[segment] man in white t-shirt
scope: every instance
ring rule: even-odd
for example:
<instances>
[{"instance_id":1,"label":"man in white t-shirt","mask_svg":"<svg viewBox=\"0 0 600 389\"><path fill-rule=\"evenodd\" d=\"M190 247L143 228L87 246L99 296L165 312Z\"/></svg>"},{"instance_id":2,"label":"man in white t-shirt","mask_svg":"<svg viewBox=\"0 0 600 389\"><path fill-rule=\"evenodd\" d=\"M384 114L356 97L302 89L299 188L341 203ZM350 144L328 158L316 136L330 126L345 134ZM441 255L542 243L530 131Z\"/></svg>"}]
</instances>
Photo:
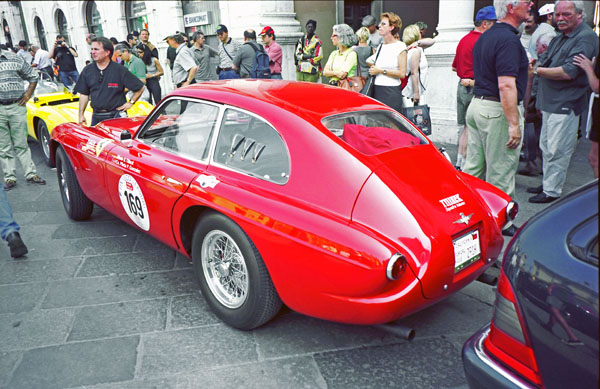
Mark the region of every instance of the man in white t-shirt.
<instances>
[{"instance_id":1,"label":"man in white t-shirt","mask_svg":"<svg viewBox=\"0 0 600 389\"><path fill-rule=\"evenodd\" d=\"M46 73L52 80L54 75L53 72L52 62L49 56L49 52L40 48L38 45L34 44L31 46L34 57L32 67L36 67L40 71Z\"/></svg>"},{"instance_id":2,"label":"man in white t-shirt","mask_svg":"<svg viewBox=\"0 0 600 389\"><path fill-rule=\"evenodd\" d=\"M538 22L539 24L537 28L533 33L530 40L529 39L527 50L530 57L537 60L538 56L536 46L538 40L542 35L549 34L557 35L554 27L555 23L554 18L554 4L546 4L539 9L539 17Z\"/></svg>"}]
</instances>

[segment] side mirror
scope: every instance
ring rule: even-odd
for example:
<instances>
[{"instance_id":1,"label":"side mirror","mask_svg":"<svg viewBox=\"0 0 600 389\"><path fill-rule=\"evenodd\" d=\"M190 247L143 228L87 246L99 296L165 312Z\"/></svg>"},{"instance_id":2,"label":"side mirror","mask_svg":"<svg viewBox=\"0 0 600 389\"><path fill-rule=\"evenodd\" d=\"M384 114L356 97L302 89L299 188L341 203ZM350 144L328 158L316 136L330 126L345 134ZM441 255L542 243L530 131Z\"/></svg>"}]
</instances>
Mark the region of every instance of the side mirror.
<instances>
[{"instance_id":1,"label":"side mirror","mask_svg":"<svg viewBox=\"0 0 600 389\"><path fill-rule=\"evenodd\" d=\"M132 145L132 134L128 131L127 130L123 130L120 134L120 141L125 147L130 148Z\"/></svg>"}]
</instances>

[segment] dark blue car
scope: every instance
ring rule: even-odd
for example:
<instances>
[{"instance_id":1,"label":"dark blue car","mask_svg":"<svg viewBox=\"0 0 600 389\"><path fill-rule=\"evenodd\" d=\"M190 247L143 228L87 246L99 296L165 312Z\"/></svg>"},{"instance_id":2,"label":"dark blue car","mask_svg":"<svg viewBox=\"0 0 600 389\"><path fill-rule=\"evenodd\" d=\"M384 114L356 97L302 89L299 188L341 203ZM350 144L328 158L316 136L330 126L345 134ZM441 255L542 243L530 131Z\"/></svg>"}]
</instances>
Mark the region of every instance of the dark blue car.
<instances>
[{"instance_id":1,"label":"dark blue car","mask_svg":"<svg viewBox=\"0 0 600 389\"><path fill-rule=\"evenodd\" d=\"M598 212L598 180L571 193L538 214L522 226L506 248L498 283L494 311L491 323L472 336L463 346L462 357L465 372L470 388L542 387L547 388L598 388L599 379Z\"/></svg>"}]
</instances>

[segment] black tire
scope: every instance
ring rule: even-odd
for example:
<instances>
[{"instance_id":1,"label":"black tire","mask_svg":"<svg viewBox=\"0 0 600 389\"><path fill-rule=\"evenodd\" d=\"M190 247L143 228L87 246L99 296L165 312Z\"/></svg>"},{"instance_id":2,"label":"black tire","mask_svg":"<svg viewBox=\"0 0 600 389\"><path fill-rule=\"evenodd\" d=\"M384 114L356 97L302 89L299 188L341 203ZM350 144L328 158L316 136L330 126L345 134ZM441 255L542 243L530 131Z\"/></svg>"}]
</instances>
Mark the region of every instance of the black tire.
<instances>
[{"instance_id":1,"label":"black tire","mask_svg":"<svg viewBox=\"0 0 600 389\"><path fill-rule=\"evenodd\" d=\"M36 132L42 156L46 164L51 167L55 167L55 163L52 160L50 154L50 144L51 140L49 132L46 124L43 120L39 120L37 124Z\"/></svg>"},{"instance_id":2,"label":"black tire","mask_svg":"<svg viewBox=\"0 0 600 389\"><path fill-rule=\"evenodd\" d=\"M56 152L56 165L59 189L61 194L63 205L68 216L74 220L84 220L89 218L93 210L93 202L85 195L80 186L72 166L64 150L60 146Z\"/></svg>"},{"instance_id":3,"label":"black tire","mask_svg":"<svg viewBox=\"0 0 600 389\"><path fill-rule=\"evenodd\" d=\"M260 326L267 322L277 314L281 308L282 304L265 265L260 254L252 242L242 229L233 221L222 214L211 212L201 218L197 224L194 232L192 246L192 258L202 293L211 308L222 321L233 327L244 330L250 330ZM214 248L213 242L226 241L231 238L231 251L241 253L241 260L235 256L239 263L243 261L247 284L243 280L231 281L230 284L246 284L246 291L244 301L233 300L223 303L224 297L215 290L223 279L235 279L234 272L244 274L235 267L232 260L224 271L228 273L217 282L211 276L211 270L216 268L223 269L223 264L227 261L222 254L215 257L222 264L214 267L215 261L211 261L207 254L209 246Z\"/></svg>"}]
</instances>

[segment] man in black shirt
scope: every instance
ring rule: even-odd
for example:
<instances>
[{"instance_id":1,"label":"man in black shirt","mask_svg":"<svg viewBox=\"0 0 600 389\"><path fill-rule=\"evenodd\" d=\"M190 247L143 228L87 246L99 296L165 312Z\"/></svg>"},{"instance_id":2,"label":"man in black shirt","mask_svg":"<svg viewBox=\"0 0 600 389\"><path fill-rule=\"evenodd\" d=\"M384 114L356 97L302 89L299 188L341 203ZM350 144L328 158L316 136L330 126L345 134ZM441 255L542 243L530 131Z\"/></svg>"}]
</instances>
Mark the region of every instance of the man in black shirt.
<instances>
[{"instance_id":1,"label":"man in black shirt","mask_svg":"<svg viewBox=\"0 0 600 389\"><path fill-rule=\"evenodd\" d=\"M104 120L118 117L126 116L126 110L132 107L135 102L140 98L144 88L144 84L126 68L111 61L114 48L111 41L103 36L92 39L92 56L95 62L85 66L74 90L80 94L79 107L79 124L87 125L84 113L90 99L93 110L92 126ZM134 91L130 101L126 101L126 89Z\"/></svg>"},{"instance_id":2,"label":"man in black shirt","mask_svg":"<svg viewBox=\"0 0 600 389\"><path fill-rule=\"evenodd\" d=\"M76 67L74 58L79 55L73 47L67 46L64 35L57 35L56 39L49 53L49 57L54 59L59 68L59 77L64 86L69 87L78 81L79 74Z\"/></svg>"},{"instance_id":3,"label":"man in black shirt","mask_svg":"<svg viewBox=\"0 0 600 389\"><path fill-rule=\"evenodd\" d=\"M501 189L514 198L515 178L518 166L524 122L522 101L527 84L528 70L528 58L518 36L518 26L527 19L530 7L529 2L519 2L515 3L511 0L494 0L498 21L476 41L473 51L473 66L475 82L473 99L467 111L466 122L468 129L467 161L464 167L464 172L485 180ZM503 231L504 235L513 235L516 229L513 224Z\"/></svg>"}]
</instances>

